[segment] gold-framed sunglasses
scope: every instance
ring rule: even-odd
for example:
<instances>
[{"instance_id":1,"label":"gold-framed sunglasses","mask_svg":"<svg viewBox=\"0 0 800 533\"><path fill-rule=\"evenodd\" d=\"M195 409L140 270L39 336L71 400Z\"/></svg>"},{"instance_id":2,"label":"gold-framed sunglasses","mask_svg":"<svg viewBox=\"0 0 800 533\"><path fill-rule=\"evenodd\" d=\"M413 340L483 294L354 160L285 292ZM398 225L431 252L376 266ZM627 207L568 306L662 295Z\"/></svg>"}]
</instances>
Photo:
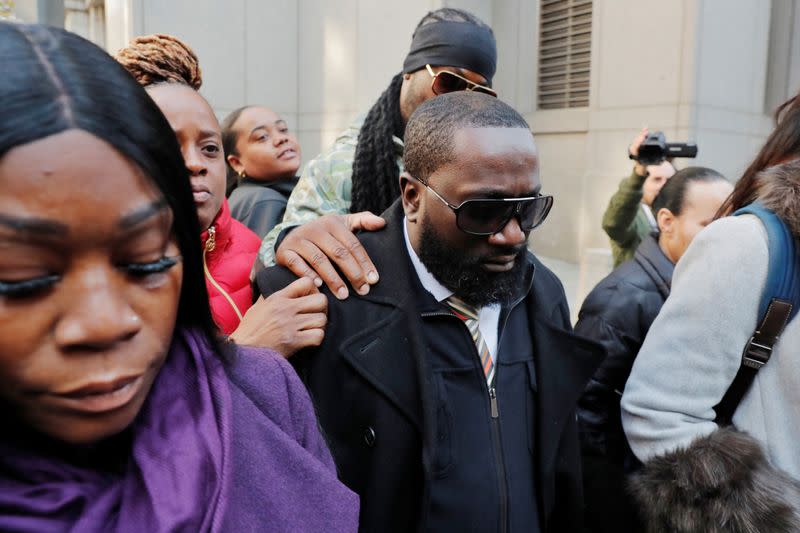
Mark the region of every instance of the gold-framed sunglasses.
<instances>
[{"instance_id":1,"label":"gold-framed sunglasses","mask_svg":"<svg viewBox=\"0 0 800 533\"><path fill-rule=\"evenodd\" d=\"M464 77L451 71L445 70L434 72L432 66L426 63L426 69L432 78L431 87L432 91L437 95L460 91L473 91L487 94L494 97L498 96L496 91L488 87L475 83Z\"/></svg>"}]
</instances>

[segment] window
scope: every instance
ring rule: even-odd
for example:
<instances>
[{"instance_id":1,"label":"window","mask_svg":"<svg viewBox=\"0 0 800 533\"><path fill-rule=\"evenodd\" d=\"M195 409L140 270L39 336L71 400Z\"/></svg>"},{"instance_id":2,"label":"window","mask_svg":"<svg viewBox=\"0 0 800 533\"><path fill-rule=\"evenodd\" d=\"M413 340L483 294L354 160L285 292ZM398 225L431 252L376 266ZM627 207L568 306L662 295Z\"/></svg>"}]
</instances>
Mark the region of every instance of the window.
<instances>
[{"instance_id":1,"label":"window","mask_svg":"<svg viewBox=\"0 0 800 533\"><path fill-rule=\"evenodd\" d=\"M592 10L592 0L542 0L540 6L540 27L538 77L538 109L555 109L585 107L589 105Z\"/></svg>"}]
</instances>

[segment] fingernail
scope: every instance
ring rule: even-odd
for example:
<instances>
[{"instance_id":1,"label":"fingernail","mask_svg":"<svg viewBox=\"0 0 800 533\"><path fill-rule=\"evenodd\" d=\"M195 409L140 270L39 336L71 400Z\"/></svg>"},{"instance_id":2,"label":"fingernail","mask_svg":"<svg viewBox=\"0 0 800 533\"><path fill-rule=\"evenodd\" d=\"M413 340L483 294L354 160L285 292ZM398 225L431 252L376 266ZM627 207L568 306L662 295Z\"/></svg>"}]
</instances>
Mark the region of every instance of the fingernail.
<instances>
[{"instance_id":1,"label":"fingernail","mask_svg":"<svg viewBox=\"0 0 800 533\"><path fill-rule=\"evenodd\" d=\"M370 271L367 276L367 278L368 282L373 284L377 282L379 278L377 273L374 271Z\"/></svg>"},{"instance_id":2,"label":"fingernail","mask_svg":"<svg viewBox=\"0 0 800 533\"><path fill-rule=\"evenodd\" d=\"M369 284L364 284L359 288L358 293L361 295L367 295L370 289Z\"/></svg>"},{"instance_id":3,"label":"fingernail","mask_svg":"<svg viewBox=\"0 0 800 533\"><path fill-rule=\"evenodd\" d=\"M340 287L337 291L337 297L341 300L345 300L348 296L348 292L346 288L344 287Z\"/></svg>"},{"instance_id":4,"label":"fingernail","mask_svg":"<svg viewBox=\"0 0 800 533\"><path fill-rule=\"evenodd\" d=\"M314 278L313 281L316 287L321 287L323 283L323 282L321 278Z\"/></svg>"}]
</instances>

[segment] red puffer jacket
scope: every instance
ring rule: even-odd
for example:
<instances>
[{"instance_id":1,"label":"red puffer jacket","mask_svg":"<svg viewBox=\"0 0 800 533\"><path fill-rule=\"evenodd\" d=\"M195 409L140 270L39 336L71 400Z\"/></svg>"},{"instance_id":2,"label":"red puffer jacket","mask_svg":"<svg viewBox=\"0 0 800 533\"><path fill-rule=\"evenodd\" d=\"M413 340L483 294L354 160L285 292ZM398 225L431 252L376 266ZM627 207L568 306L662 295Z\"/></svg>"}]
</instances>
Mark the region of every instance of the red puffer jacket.
<instances>
[{"instance_id":1,"label":"red puffer jacket","mask_svg":"<svg viewBox=\"0 0 800 533\"><path fill-rule=\"evenodd\" d=\"M252 304L252 291L249 276L261 242L257 235L242 224L231 217L230 210L226 198L211 226L201 234L206 282L213 319L222 332L227 335L235 330L242 317Z\"/></svg>"}]
</instances>

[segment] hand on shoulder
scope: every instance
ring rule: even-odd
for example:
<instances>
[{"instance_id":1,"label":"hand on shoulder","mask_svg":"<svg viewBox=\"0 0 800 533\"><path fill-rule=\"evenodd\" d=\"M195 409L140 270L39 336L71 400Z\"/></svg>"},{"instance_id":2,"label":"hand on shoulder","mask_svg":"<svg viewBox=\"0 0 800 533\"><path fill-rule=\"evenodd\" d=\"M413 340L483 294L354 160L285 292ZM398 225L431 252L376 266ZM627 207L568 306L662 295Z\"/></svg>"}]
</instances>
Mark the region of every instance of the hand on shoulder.
<instances>
[{"instance_id":1,"label":"hand on shoulder","mask_svg":"<svg viewBox=\"0 0 800 533\"><path fill-rule=\"evenodd\" d=\"M354 232L361 230L366 231L375 231L385 227L385 220L367 211L350 214L333 214L325 215L295 228L283 239L276 252L276 264L286 267L299 277L309 278L318 287L325 283L334 295L340 299L346 299L349 294L347 286L337 272L336 267L341 271L358 294L368 294L370 285L377 283L379 277L376 269Z\"/></svg>"}]
</instances>

